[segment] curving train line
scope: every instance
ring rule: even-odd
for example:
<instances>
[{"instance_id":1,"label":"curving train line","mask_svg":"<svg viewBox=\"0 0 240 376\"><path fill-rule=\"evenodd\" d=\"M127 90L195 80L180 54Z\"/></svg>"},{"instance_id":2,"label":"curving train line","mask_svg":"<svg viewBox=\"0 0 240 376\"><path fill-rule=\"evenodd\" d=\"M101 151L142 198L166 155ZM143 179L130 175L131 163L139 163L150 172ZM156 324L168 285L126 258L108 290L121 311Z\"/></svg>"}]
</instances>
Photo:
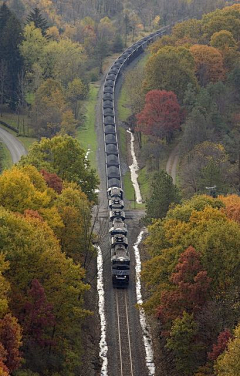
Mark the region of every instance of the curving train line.
<instances>
[{"instance_id":1,"label":"curving train line","mask_svg":"<svg viewBox=\"0 0 240 376\"><path fill-rule=\"evenodd\" d=\"M128 249L127 228L125 221L125 217L123 195L124 196L121 172L118 141L116 125L115 108L115 87L123 70L144 51L147 46L158 38L169 32L171 25L168 25L136 42L122 53L113 64L109 70L104 81L102 102L103 128L105 151L105 160L107 183L107 192L109 212L111 253L111 260L112 280L113 286L126 286L129 284L130 267L130 257Z\"/></svg>"}]
</instances>

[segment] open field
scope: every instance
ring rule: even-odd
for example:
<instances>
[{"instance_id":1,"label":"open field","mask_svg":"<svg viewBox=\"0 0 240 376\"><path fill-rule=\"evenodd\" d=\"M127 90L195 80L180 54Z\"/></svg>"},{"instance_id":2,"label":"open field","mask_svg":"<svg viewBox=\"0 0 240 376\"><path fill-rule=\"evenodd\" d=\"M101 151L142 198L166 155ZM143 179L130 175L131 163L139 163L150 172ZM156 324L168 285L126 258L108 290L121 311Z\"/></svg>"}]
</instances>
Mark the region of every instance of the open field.
<instances>
[{"instance_id":1,"label":"open field","mask_svg":"<svg viewBox=\"0 0 240 376\"><path fill-rule=\"evenodd\" d=\"M90 162L92 167L96 168L96 160L97 140L97 136L95 130L95 108L97 101L97 95L99 90L99 86L95 83L96 84L90 84L90 90L88 99L84 103L85 108L84 123L78 129L77 134L77 138L79 141L82 148L86 150L90 149L88 156Z\"/></svg>"}]
</instances>

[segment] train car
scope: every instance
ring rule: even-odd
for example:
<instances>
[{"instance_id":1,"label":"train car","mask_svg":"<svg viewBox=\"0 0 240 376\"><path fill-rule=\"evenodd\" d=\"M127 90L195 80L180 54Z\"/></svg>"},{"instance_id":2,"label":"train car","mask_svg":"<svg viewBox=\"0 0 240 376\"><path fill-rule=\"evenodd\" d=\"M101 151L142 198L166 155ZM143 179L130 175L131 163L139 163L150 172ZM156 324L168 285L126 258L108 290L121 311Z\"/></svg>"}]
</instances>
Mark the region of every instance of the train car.
<instances>
[{"instance_id":1,"label":"train car","mask_svg":"<svg viewBox=\"0 0 240 376\"><path fill-rule=\"evenodd\" d=\"M106 145L111 144L117 145L117 141L116 134L106 134L105 139L105 143Z\"/></svg>"},{"instance_id":2,"label":"train car","mask_svg":"<svg viewBox=\"0 0 240 376\"><path fill-rule=\"evenodd\" d=\"M104 87L109 87L107 86L114 87L115 85L115 79L110 79L108 76L108 79L105 80ZM115 76L113 77L115 78Z\"/></svg>"},{"instance_id":3,"label":"train car","mask_svg":"<svg viewBox=\"0 0 240 376\"><path fill-rule=\"evenodd\" d=\"M115 125L111 124L104 126L104 133L105 135L110 134L114 134L114 135L116 134L116 130Z\"/></svg>"},{"instance_id":4,"label":"train car","mask_svg":"<svg viewBox=\"0 0 240 376\"><path fill-rule=\"evenodd\" d=\"M118 154L118 149L117 145L111 144L105 144L105 151L106 155L116 155L118 156L119 152Z\"/></svg>"},{"instance_id":5,"label":"train car","mask_svg":"<svg viewBox=\"0 0 240 376\"><path fill-rule=\"evenodd\" d=\"M109 108L113 110L114 108L114 104L112 100L106 99L107 100L103 100L103 109L105 109Z\"/></svg>"},{"instance_id":6,"label":"train car","mask_svg":"<svg viewBox=\"0 0 240 376\"><path fill-rule=\"evenodd\" d=\"M107 190L107 194L109 199L115 197L120 197L121 201L123 198L123 190L121 188L117 187L112 187Z\"/></svg>"},{"instance_id":7,"label":"train car","mask_svg":"<svg viewBox=\"0 0 240 376\"><path fill-rule=\"evenodd\" d=\"M121 181L120 179L112 178L110 179L108 179L107 183L107 187L109 188L115 186L119 187L120 189L121 187Z\"/></svg>"},{"instance_id":8,"label":"train car","mask_svg":"<svg viewBox=\"0 0 240 376\"><path fill-rule=\"evenodd\" d=\"M109 156L108 154L106 161L107 167L114 166L119 166L119 159L117 155L111 154Z\"/></svg>"},{"instance_id":9,"label":"train car","mask_svg":"<svg viewBox=\"0 0 240 376\"><path fill-rule=\"evenodd\" d=\"M113 108L109 107L107 107L103 109L103 116L105 117L109 116L114 117L114 112Z\"/></svg>"},{"instance_id":10,"label":"train car","mask_svg":"<svg viewBox=\"0 0 240 376\"><path fill-rule=\"evenodd\" d=\"M112 248L111 251L111 264L112 278L112 282L113 286L118 287L123 287L128 285L129 283L130 267L130 258L128 250L125 246L119 244Z\"/></svg>"}]
</instances>

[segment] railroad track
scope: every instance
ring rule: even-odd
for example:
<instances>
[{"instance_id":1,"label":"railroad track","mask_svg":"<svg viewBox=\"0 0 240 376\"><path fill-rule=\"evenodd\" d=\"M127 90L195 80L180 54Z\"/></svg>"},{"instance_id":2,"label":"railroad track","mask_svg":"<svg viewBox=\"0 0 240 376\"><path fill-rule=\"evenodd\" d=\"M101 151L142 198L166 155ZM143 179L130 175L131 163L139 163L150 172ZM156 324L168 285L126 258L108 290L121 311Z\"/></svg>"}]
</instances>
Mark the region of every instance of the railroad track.
<instances>
[{"instance_id":1,"label":"railroad track","mask_svg":"<svg viewBox=\"0 0 240 376\"><path fill-rule=\"evenodd\" d=\"M119 364L119 376L135 376L134 369L132 353L132 346L131 333L129 321L129 307L127 293L127 289L115 289L116 313L117 322L118 344L118 348L119 356L118 354Z\"/></svg>"}]
</instances>

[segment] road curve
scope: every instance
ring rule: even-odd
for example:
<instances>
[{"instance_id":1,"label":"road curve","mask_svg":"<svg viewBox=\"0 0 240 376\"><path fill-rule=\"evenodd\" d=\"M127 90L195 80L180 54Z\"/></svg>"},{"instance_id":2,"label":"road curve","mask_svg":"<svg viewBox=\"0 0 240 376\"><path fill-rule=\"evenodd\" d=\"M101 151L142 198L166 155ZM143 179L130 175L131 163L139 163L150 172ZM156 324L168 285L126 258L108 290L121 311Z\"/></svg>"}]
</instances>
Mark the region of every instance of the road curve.
<instances>
[{"instance_id":1,"label":"road curve","mask_svg":"<svg viewBox=\"0 0 240 376\"><path fill-rule=\"evenodd\" d=\"M0 138L1 140L6 146L10 152L13 164L17 163L20 159L22 155L26 155L27 153L26 149L24 147L20 141L14 136L5 130L1 128L0 129Z\"/></svg>"}]
</instances>

